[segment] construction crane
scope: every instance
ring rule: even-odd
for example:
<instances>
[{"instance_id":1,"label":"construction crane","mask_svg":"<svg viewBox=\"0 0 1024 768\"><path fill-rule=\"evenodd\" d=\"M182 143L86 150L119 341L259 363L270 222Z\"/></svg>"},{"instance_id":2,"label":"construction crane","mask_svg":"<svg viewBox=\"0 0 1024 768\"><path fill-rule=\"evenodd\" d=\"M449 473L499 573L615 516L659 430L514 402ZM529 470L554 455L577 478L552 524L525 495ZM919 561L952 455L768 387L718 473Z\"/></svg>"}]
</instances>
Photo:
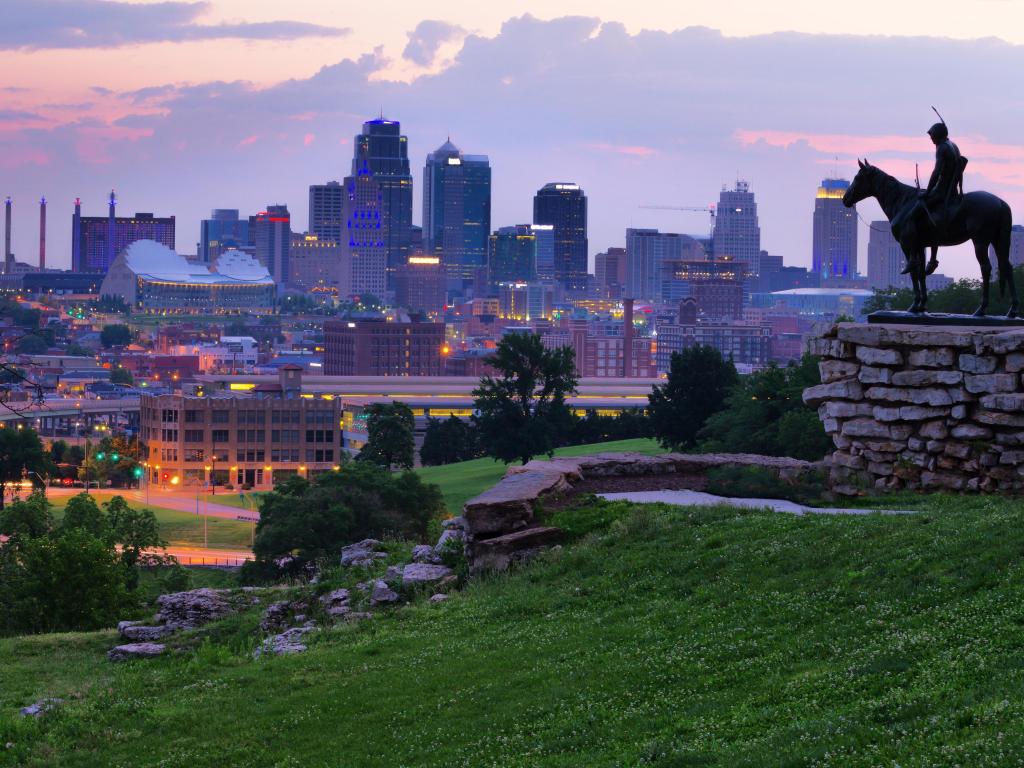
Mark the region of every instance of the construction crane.
<instances>
[{"instance_id":1,"label":"construction crane","mask_svg":"<svg viewBox=\"0 0 1024 768\"><path fill-rule=\"evenodd\" d=\"M713 241L716 218L716 209L713 204L708 206L700 207L675 206L653 205L644 205L638 206L642 209L657 210L667 210L683 212L701 212L709 214L710 223L709 236L709 245L713 245ZM711 258L710 248L708 257Z\"/></svg>"}]
</instances>

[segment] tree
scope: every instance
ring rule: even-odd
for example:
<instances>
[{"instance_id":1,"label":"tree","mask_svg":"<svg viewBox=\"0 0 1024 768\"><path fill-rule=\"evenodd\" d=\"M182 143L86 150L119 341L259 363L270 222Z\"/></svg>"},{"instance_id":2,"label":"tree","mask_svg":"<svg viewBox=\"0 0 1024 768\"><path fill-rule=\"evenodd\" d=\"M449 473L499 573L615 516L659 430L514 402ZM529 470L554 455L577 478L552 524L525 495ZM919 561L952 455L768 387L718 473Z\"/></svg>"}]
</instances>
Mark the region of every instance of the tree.
<instances>
[{"instance_id":1,"label":"tree","mask_svg":"<svg viewBox=\"0 0 1024 768\"><path fill-rule=\"evenodd\" d=\"M703 449L715 451L741 452L790 457L816 461L829 451L831 443L815 411L805 405L802 400L803 389L821 383L816 358L808 355L784 368L773 366L744 378L728 396L725 408L709 418L701 434Z\"/></svg>"},{"instance_id":2,"label":"tree","mask_svg":"<svg viewBox=\"0 0 1024 768\"><path fill-rule=\"evenodd\" d=\"M36 432L31 429L20 429L6 428L0 430L0 509L3 509L7 485L21 481L26 473L34 472L44 476L49 470L49 463L41 442Z\"/></svg>"},{"instance_id":3,"label":"tree","mask_svg":"<svg viewBox=\"0 0 1024 768\"><path fill-rule=\"evenodd\" d=\"M93 357L92 351L82 346L76 342L72 342L65 347L64 354L70 356Z\"/></svg>"},{"instance_id":4,"label":"tree","mask_svg":"<svg viewBox=\"0 0 1024 768\"><path fill-rule=\"evenodd\" d=\"M38 492L32 494L29 498L24 500L18 499L0 510L0 534L10 537L16 546L19 541L46 535L53 528L53 520L44 494Z\"/></svg>"},{"instance_id":5,"label":"tree","mask_svg":"<svg viewBox=\"0 0 1024 768\"><path fill-rule=\"evenodd\" d=\"M724 360L717 348L704 345L697 345L672 354L668 379L664 385L654 387L649 397L649 415L654 435L665 448L680 449L692 447L700 430L710 416L722 408L729 390L734 386L738 377L733 362Z\"/></svg>"},{"instance_id":6,"label":"tree","mask_svg":"<svg viewBox=\"0 0 1024 768\"><path fill-rule=\"evenodd\" d=\"M499 373L496 377L484 376L474 391L476 413L473 418L482 448L486 454L506 463L519 460L524 464L538 454L551 455L571 428L571 414L565 402L567 397L575 392L577 380L573 350L569 347L545 349L539 334L511 333L502 338L494 354L486 362Z\"/></svg>"},{"instance_id":7,"label":"tree","mask_svg":"<svg viewBox=\"0 0 1024 768\"><path fill-rule=\"evenodd\" d=\"M412 411L406 404L398 402L387 404L373 404L366 409L368 439L358 456L359 460L373 463L386 469L395 466L409 470L414 464L414 417Z\"/></svg>"},{"instance_id":8,"label":"tree","mask_svg":"<svg viewBox=\"0 0 1024 768\"><path fill-rule=\"evenodd\" d=\"M421 539L427 534L427 524L445 509L439 488L424 483L413 472L391 473L368 462L351 462L340 471L322 474L311 482L298 477L291 477L262 498L254 545L257 563L249 572L274 573L282 568L296 572L312 561L325 558L336 558L344 545L369 537L400 536ZM288 559L286 564L276 565L283 557Z\"/></svg>"},{"instance_id":9,"label":"tree","mask_svg":"<svg viewBox=\"0 0 1024 768\"><path fill-rule=\"evenodd\" d=\"M132 335L129 326L122 324L110 324L103 327L100 338L102 346L106 348L117 346L126 346L130 344L132 340Z\"/></svg>"},{"instance_id":10,"label":"tree","mask_svg":"<svg viewBox=\"0 0 1024 768\"><path fill-rule=\"evenodd\" d=\"M152 550L166 549L166 543L160 535L159 523L154 513L149 509L133 510L122 496L114 496L110 501L104 504L108 521L110 541L118 548L120 561L125 570L125 582L129 590L134 590L138 585L139 576L137 567L141 564L156 564L163 561L164 557L151 554Z\"/></svg>"},{"instance_id":11,"label":"tree","mask_svg":"<svg viewBox=\"0 0 1024 768\"><path fill-rule=\"evenodd\" d=\"M130 386L134 384L134 379L130 370L121 366L117 366L111 370L110 382L116 384L125 384Z\"/></svg>"},{"instance_id":12,"label":"tree","mask_svg":"<svg viewBox=\"0 0 1024 768\"><path fill-rule=\"evenodd\" d=\"M49 348L47 342L40 336L34 333L28 333L21 337L15 345L15 352L19 354L33 355L40 354L44 354Z\"/></svg>"},{"instance_id":13,"label":"tree","mask_svg":"<svg viewBox=\"0 0 1024 768\"><path fill-rule=\"evenodd\" d=\"M99 539L106 540L110 534L109 521L103 511L97 504L94 497L84 492L71 498L66 506L64 516L58 530L62 532L73 529L80 529Z\"/></svg>"},{"instance_id":14,"label":"tree","mask_svg":"<svg viewBox=\"0 0 1024 768\"><path fill-rule=\"evenodd\" d=\"M471 424L453 415L447 419L429 418L420 453L421 462L424 466L449 464L479 457L479 451L476 428Z\"/></svg>"},{"instance_id":15,"label":"tree","mask_svg":"<svg viewBox=\"0 0 1024 768\"><path fill-rule=\"evenodd\" d=\"M131 441L121 434L105 437L94 447L90 447L87 458L80 463L79 478L105 486L108 481L117 488L133 485L136 479L134 471L137 466L141 448L137 441Z\"/></svg>"}]
</instances>

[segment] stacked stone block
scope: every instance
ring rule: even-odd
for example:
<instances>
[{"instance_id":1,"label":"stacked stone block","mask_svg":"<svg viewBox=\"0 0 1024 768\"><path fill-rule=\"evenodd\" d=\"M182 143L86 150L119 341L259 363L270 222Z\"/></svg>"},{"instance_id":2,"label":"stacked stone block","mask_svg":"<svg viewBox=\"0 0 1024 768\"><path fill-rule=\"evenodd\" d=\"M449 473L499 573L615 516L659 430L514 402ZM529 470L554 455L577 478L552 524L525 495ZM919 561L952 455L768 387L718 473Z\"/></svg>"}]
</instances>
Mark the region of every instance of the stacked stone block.
<instances>
[{"instance_id":1,"label":"stacked stone block","mask_svg":"<svg viewBox=\"0 0 1024 768\"><path fill-rule=\"evenodd\" d=\"M873 490L917 489L997 492L1024 492L1024 329L887 325L846 323L833 326L824 336L811 340L810 352L819 356L822 384L804 390L804 401L816 409L837 450L831 455L830 480L833 491L851 496Z\"/></svg>"}]
</instances>

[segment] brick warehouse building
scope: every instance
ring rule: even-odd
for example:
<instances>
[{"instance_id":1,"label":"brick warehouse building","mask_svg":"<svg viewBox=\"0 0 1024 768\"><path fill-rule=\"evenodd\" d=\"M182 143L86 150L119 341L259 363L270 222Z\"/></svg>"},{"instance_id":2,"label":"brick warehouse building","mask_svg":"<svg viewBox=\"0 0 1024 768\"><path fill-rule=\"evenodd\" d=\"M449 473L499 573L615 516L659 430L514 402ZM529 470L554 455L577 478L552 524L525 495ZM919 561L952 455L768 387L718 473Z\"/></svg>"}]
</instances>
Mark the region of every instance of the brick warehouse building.
<instances>
[{"instance_id":1,"label":"brick warehouse building","mask_svg":"<svg viewBox=\"0 0 1024 768\"><path fill-rule=\"evenodd\" d=\"M148 448L145 463L148 482L162 486L246 485L266 489L294 474L308 478L336 468L341 458L341 399L301 394L302 370L299 366L282 365L277 382L232 385L230 390L217 390L200 395L142 395L141 400L141 438Z\"/></svg>"},{"instance_id":2,"label":"brick warehouse building","mask_svg":"<svg viewBox=\"0 0 1024 768\"><path fill-rule=\"evenodd\" d=\"M445 343L445 323L417 322L393 322L381 320L331 320L324 323L325 342L324 375L363 376L442 376L442 349Z\"/></svg>"}]
</instances>

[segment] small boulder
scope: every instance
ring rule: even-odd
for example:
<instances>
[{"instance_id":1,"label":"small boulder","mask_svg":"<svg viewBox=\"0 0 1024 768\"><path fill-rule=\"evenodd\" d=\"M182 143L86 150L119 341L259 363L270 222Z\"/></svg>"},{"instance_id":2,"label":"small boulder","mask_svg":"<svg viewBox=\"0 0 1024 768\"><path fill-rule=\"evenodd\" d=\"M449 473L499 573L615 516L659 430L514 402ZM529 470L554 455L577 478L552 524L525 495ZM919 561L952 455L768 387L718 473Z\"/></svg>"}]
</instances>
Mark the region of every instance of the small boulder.
<instances>
[{"instance_id":1,"label":"small boulder","mask_svg":"<svg viewBox=\"0 0 1024 768\"><path fill-rule=\"evenodd\" d=\"M402 566L394 565L387 568L383 577L385 581L391 582L400 581L402 576Z\"/></svg>"},{"instance_id":2,"label":"small boulder","mask_svg":"<svg viewBox=\"0 0 1024 768\"><path fill-rule=\"evenodd\" d=\"M326 613L332 617L339 617L348 614L351 610L349 603L350 597L349 590L343 588L335 590L320 597L320 601Z\"/></svg>"},{"instance_id":3,"label":"small boulder","mask_svg":"<svg viewBox=\"0 0 1024 768\"><path fill-rule=\"evenodd\" d=\"M156 619L174 629L192 629L232 613L234 609L226 596L229 590L219 590L205 588L188 591L161 595L156 599L159 609Z\"/></svg>"},{"instance_id":4,"label":"small boulder","mask_svg":"<svg viewBox=\"0 0 1024 768\"><path fill-rule=\"evenodd\" d=\"M465 532L460 528L446 528L442 533L437 542L434 548L435 553L438 555L442 554L444 550L450 546L456 546L461 550L465 540Z\"/></svg>"},{"instance_id":5,"label":"small boulder","mask_svg":"<svg viewBox=\"0 0 1024 768\"><path fill-rule=\"evenodd\" d=\"M369 602L371 606L399 602L400 596L383 580L376 580L370 591L370 597Z\"/></svg>"},{"instance_id":6,"label":"small boulder","mask_svg":"<svg viewBox=\"0 0 1024 768\"><path fill-rule=\"evenodd\" d=\"M413 563L408 565L403 569L402 580L403 586L414 586L438 582L453 574L452 570L446 566L442 565L422 563Z\"/></svg>"},{"instance_id":7,"label":"small boulder","mask_svg":"<svg viewBox=\"0 0 1024 768\"><path fill-rule=\"evenodd\" d=\"M287 624L288 617L291 610L291 605L287 600L273 603L267 607L261 619L260 628L265 631L280 628Z\"/></svg>"},{"instance_id":8,"label":"small boulder","mask_svg":"<svg viewBox=\"0 0 1024 768\"><path fill-rule=\"evenodd\" d=\"M342 567L366 567L372 565L375 560L387 557L386 552L381 551L382 545L380 541L373 539L366 539L342 548L340 563Z\"/></svg>"},{"instance_id":9,"label":"small boulder","mask_svg":"<svg viewBox=\"0 0 1024 768\"><path fill-rule=\"evenodd\" d=\"M421 544L415 546L412 551L412 559L414 563L437 564L441 562L437 552L434 547L427 544ZM449 532L447 530L442 535L442 537Z\"/></svg>"},{"instance_id":10,"label":"small boulder","mask_svg":"<svg viewBox=\"0 0 1024 768\"><path fill-rule=\"evenodd\" d=\"M308 648L304 642L305 635L315 630L314 626L307 625L302 627L296 627L265 639L261 646L254 651L254 657L258 657L264 654L277 655L286 655L304 652Z\"/></svg>"},{"instance_id":11,"label":"small boulder","mask_svg":"<svg viewBox=\"0 0 1024 768\"><path fill-rule=\"evenodd\" d=\"M142 659L153 658L163 654L166 650L166 646L158 643L145 642L120 645L108 651L107 656L109 660L117 662L135 659Z\"/></svg>"},{"instance_id":12,"label":"small boulder","mask_svg":"<svg viewBox=\"0 0 1024 768\"><path fill-rule=\"evenodd\" d=\"M61 698L51 697L41 699L35 703L20 709L20 713L22 717L39 717L44 715L53 710L57 709L65 700Z\"/></svg>"},{"instance_id":13,"label":"small boulder","mask_svg":"<svg viewBox=\"0 0 1024 768\"><path fill-rule=\"evenodd\" d=\"M449 596L444 593L433 594L429 599L429 603L439 603L443 602L447 600Z\"/></svg>"},{"instance_id":14,"label":"small boulder","mask_svg":"<svg viewBox=\"0 0 1024 768\"><path fill-rule=\"evenodd\" d=\"M150 626L144 626L134 623L130 623L133 625L121 627L119 624L119 635L124 639L131 642L150 642L158 640L172 633L174 629L166 625Z\"/></svg>"}]
</instances>

